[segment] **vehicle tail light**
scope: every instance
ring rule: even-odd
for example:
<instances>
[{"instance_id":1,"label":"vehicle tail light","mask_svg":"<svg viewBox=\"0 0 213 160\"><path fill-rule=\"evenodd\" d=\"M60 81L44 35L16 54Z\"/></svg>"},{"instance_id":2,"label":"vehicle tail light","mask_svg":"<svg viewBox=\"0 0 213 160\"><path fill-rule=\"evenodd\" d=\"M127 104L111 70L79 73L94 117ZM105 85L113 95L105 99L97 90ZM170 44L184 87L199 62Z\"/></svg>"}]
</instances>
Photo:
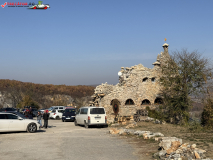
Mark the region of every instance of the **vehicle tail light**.
<instances>
[{"instance_id":1,"label":"vehicle tail light","mask_svg":"<svg viewBox=\"0 0 213 160\"><path fill-rule=\"evenodd\" d=\"M105 123L107 123L107 116L105 116Z\"/></svg>"},{"instance_id":2,"label":"vehicle tail light","mask_svg":"<svg viewBox=\"0 0 213 160\"><path fill-rule=\"evenodd\" d=\"M55 112L54 115L56 114Z\"/></svg>"},{"instance_id":3,"label":"vehicle tail light","mask_svg":"<svg viewBox=\"0 0 213 160\"><path fill-rule=\"evenodd\" d=\"M90 116L88 116L88 124L90 124Z\"/></svg>"}]
</instances>

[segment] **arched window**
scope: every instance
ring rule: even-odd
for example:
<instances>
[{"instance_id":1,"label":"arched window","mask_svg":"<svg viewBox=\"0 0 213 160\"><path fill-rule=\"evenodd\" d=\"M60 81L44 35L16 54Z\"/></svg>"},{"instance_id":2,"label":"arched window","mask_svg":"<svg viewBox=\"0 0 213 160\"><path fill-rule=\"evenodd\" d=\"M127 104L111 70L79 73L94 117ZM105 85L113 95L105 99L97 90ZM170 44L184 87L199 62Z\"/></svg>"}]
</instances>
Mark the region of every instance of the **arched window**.
<instances>
[{"instance_id":1,"label":"arched window","mask_svg":"<svg viewBox=\"0 0 213 160\"><path fill-rule=\"evenodd\" d=\"M127 99L125 103L125 105L134 105L134 101L131 99Z\"/></svg>"},{"instance_id":2,"label":"arched window","mask_svg":"<svg viewBox=\"0 0 213 160\"><path fill-rule=\"evenodd\" d=\"M146 78L143 78L142 82L144 82L148 81L148 80L147 76Z\"/></svg>"},{"instance_id":3,"label":"arched window","mask_svg":"<svg viewBox=\"0 0 213 160\"><path fill-rule=\"evenodd\" d=\"M147 99L146 99L142 101L141 105L150 105L151 104L149 100Z\"/></svg>"},{"instance_id":4,"label":"arched window","mask_svg":"<svg viewBox=\"0 0 213 160\"><path fill-rule=\"evenodd\" d=\"M155 77L151 78L151 81L154 82L155 82Z\"/></svg>"},{"instance_id":5,"label":"arched window","mask_svg":"<svg viewBox=\"0 0 213 160\"><path fill-rule=\"evenodd\" d=\"M163 104L163 100L160 98L156 98L154 102L154 104L158 105Z\"/></svg>"}]
</instances>

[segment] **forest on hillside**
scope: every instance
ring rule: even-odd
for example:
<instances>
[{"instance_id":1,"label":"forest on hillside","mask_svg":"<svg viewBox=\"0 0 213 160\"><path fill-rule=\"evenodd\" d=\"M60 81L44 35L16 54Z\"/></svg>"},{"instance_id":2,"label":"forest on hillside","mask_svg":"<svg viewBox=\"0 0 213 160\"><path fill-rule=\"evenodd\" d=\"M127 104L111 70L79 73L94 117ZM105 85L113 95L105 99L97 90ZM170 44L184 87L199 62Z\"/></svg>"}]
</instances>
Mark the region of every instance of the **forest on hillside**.
<instances>
[{"instance_id":1,"label":"forest on hillside","mask_svg":"<svg viewBox=\"0 0 213 160\"><path fill-rule=\"evenodd\" d=\"M40 104L44 107L43 97L48 95L52 96L57 95L66 95L70 96L75 99L80 99L83 97L87 97L92 95L95 87L93 86L80 85L76 86L59 85L45 84L38 84L26 82L17 81L15 80L1 79L0 82L0 90L2 94L6 95L6 98L10 98L16 106L17 105L24 99L29 99L34 102Z\"/></svg>"}]
</instances>

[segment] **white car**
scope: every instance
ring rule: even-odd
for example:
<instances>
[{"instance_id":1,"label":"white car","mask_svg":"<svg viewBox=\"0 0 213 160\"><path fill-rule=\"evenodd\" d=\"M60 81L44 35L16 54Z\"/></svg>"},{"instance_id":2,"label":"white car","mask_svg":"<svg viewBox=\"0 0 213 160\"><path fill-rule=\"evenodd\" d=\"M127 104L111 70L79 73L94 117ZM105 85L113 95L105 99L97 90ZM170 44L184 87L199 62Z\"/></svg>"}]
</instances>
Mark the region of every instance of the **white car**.
<instances>
[{"instance_id":1,"label":"white car","mask_svg":"<svg viewBox=\"0 0 213 160\"><path fill-rule=\"evenodd\" d=\"M39 128L40 124L35 120L31 119L27 119L20 113L14 113L4 112L0 112L0 132L5 132L22 131L27 131L31 133L33 133L40 129Z\"/></svg>"},{"instance_id":2,"label":"white car","mask_svg":"<svg viewBox=\"0 0 213 160\"><path fill-rule=\"evenodd\" d=\"M89 128L89 126L95 125L104 126L108 126L107 123L107 118L104 107L82 107L76 112L75 123L76 127L78 125L83 125L86 127L84 128Z\"/></svg>"},{"instance_id":3,"label":"white car","mask_svg":"<svg viewBox=\"0 0 213 160\"><path fill-rule=\"evenodd\" d=\"M53 106L48 109L49 113L53 112L51 111L55 109L56 110L65 110L66 107L64 106Z\"/></svg>"},{"instance_id":4,"label":"white car","mask_svg":"<svg viewBox=\"0 0 213 160\"><path fill-rule=\"evenodd\" d=\"M61 119L63 114L63 111L65 110L59 110L53 109L49 116L49 118L57 119Z\"/></svg>"}]
</instances>

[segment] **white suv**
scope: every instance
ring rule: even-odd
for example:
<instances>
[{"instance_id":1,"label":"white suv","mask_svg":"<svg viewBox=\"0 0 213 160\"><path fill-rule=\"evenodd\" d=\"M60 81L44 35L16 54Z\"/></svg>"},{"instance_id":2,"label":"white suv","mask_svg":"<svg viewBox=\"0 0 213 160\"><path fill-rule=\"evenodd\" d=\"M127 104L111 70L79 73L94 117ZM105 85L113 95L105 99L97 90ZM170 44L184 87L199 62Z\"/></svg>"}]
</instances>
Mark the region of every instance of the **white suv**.
<instances>
[{"instance_id":1,"label":"white suv","mask_svg":"<svg viewBox=\"0 0 213 160\"><path fill-rule=\"evenodd\" d=\"M78 125L83 125L86 127L84 128L89 128L89 126L93 125L108 126L107 123L107 119L105 111L106 110L102 107L81 107L76 113L75 123L76 127Z\"/></svg>"},{"instance_id":2,"label":"white suv","mask_svg":"<svg viewBox=\"0 0 213 160\"><path fill-rule=\"evenodd\" d=\"M63 114L63 111L65 110L59 110L53 109L49 116L49 118L57 119L61 119Z\"/></svg>"}]
</instances>

